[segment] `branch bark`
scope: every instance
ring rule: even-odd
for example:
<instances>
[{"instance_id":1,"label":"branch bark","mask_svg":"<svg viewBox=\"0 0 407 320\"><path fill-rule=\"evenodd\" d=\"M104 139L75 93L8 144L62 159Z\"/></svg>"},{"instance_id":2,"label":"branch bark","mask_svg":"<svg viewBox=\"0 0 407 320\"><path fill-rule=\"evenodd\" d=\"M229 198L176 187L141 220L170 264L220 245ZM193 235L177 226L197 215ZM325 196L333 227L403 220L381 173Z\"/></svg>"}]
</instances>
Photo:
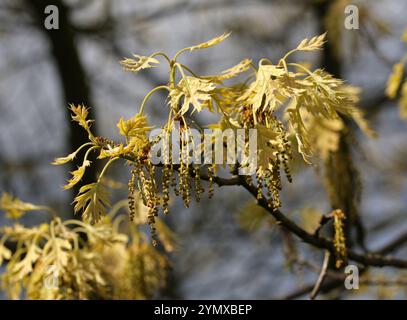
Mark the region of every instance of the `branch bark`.
<instances>
[{"instance_id":1,"label":"branch bark","mask_svg":"<svg viewBox=\"0 0 407 320\"><path fill-rule=\"evenodd\" d=\"M335 249L332 241L318 235L309 233L296 224L295 222L288 218L279 210L274 210L269 206L269 202L264 194L259 200L257 196L259 192L257 187L252 184L247 183L245 176L239 175L235 175L229 178L224 178L217 176L213 176L213 181L219 186L241 186L247 190L257 200L257 204L263 208L276 219L280 226L285 228L306 243L320 249L325 249L334 255ZM369 252L363 253L358 253L349 249L348 252L348 258L365 266L371 266L380 267L389 266L391 267L407 269L407 260L388 257L383 256L383 252L388 254L389 250L380 251L376 253ZM209 176L201 173L200 178L205 181L209 181ZM399 240L396 247L401 245L405 242ZM190 173L193 178L194 176L193 172L191 169ZM178 166L174 166L174 170L178 170ZM127 160L132 161L135 159L125 158Z\"/></svg>"}]
</instances>

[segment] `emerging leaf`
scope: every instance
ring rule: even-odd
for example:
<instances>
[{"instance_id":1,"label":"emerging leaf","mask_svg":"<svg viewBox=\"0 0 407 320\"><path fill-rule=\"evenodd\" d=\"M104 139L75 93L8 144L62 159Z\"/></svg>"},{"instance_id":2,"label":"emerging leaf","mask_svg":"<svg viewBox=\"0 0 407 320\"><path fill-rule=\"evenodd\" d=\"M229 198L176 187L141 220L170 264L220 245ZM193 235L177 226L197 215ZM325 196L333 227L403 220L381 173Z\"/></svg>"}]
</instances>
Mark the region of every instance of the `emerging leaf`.
<instances>
[{"instance_id":1,"label":"emerging leaf","mask_svg":"<svg viewBox=\"0 0 407 320\"><path fill-rule=\"evenodd\" d=\"M185 114L188 110L190 105L192 105L194 109L199 112L203 109L203 104L211 100L211 92L215 89L216 85L212 82L210 80L197 78L188 76L188 77L182 79L174 89L170 93L170 100L169 102L173 108L178 109L179 104L182 103L182 105L180 111L181 114ZM184 99L181 103L182 97Z\"/></svg>"},{"instance_id":2,"label":"emerging leaf","mask_svg":"<svg viewBox=\"0 0 407 320\"><path fill-rule=\"evenodd\" d=\"M128 120L125 120L121 117L117 125L120 131L121 132L119 133L127 138L145 134L148 133L151 129L152 128L148 126L147 117L144 115L138 114Z\"/></svg>"},{"instance_id":3,"label":"emerging leaf","mask_svg":"<svg viewBox=\"0 0 407 320\"><path fill-rule=\"evenodd\" d=\"M258 170L263 173L269 170L273 170L276 163L278 159L278 151L284 151L284 143L281 135L278 131L271 127L267 127L263 125L257 125L256 128L258 132L257 138L258 154L258 160L257 162Z\"/></svg>"},{"instance_id":4,"label":"emerging leaf","mask_svg":"<svg viewBox=\"0 0 407 320\"><path fill-rule=\"evenodd\" d=\"M27 275L32 272L33 268L33 266L41 255L41 251L39 247L34 243L29 246L29 247L24 258L16 263L13 267L13 275L17 281L22 279Z\"/></svg>"},{"instance_id":5,"label":"emerging leaf","mask_svg":"<svg viewBox=\"0 0 407 320\"><path fill-rule=\"evenodd\" d=\"M259 67L258 71L256 75L256 80L252 83L247 91L237 100L244 101L248 104L253 106L253 112L256 113L259 109L273 111L276 109L277 105L281 104L283 100L279 94L280 84L276 79L284 74L285 74L285 70L274 65L264 63L264 60L259 63Z\"/></svg>"},{"instance_id":6,"label":"emerging leaf","mask_svg":"<svg viewBox=\"0 0 407 320\"><path fill-rule=\"evenodd\" d=\"M90 166L90 161L86 160L85 160L82 165L78 169L71 172L70 172L72 176L71 179L68 180L68 184L64 186L64 189L69 189L76 185L82 178L86 170L86 167Z\"/></svg>"},{"instance_id":7,"label":"emerging leaf","mask_svg":"<svg viewBox=\"0 0 407 320\"><path fill-rule=\"evenodd\" d=\"M89 113L87 108L85 106L81 105L78 105L76 108L74 104L70 104L70 110L72 111L73 115L72 114L72 119L77 122L83 127L86 128L88 123L87 117Z\"/></svg>"},{"instance_id":8,"label":"emerging leaf","mask_svg":"<svg viewBox=\"0 0 407 320\"><path fill-rule=\"evenodd\" d=\"M89 115L88 107L87 109L84 105L78 105L76 108L74 104L70 104L70 109L73 114L72 119L77 122L81 126L88 132L90 138L93 137L92 132L91 134L90 127L92 121L93 123L93 120L87 120L87 116Z\"/></svg>"},{"instance_id":9,"label":"emerging leaf","mask_svg":"<svg viewBox=\"0 0 407 320\"><path fill-rule=\"evenodd\" d=\"M129 148L125 148L122 143L121 145L113 146L115 147L109 146L106 148L101 149L98 159L103 159L108 157L110 158L123 156L125 154L129 151Z\"/></svg>"},{"instance_id":10,"label":"emerging leaf","mask_svg":"<svg viewBox=\"0 0 407 320\"><path fill-rule=\"evenodd\" d=\"M203 49L211 47L216 45L223 41L230 36L231 33L229 32L230 33L225 33L221 35L203 43L187 48L185 48L191 51L199 49Z\"/></svg>"},{"instance_id":11,"label":"emerging leaf","mask_svg":"<svg viewBox=\"0 0 407 320\"><path fill-rule=\"evenodd\" d=\"M236 65L221 72L221 74L213 76L208 76L204 78L209 79L219 82L235 77L249 69L252 62L252 60L250 59L245 59Z\"/></svg>"},{"instance_id":12,"label":"emerging leaf","mask_svg":"<svg viewBox=\"0 0 407 320\"><path fill-rule=\"evenodd\" d=\"M326 33L323 34L318 36L316 36L310 39L306 39L302 40L298 46L297 45L297 50L304 51L312 51L320 49L323 45L325 41Z\"/></svg>"},{"instance_id":13,"label":"emerging leaf","mask_svg":"<svg viewBox=\"0 0 407 320\"><path fill-rule=\"evenodd\" d=\"M0 199L0 210L5 211L7 218L16 219L20 218L22 216L27 212L32 211L36 211L49 210L49 208L43 206L39 206L26 202L24 202L17 198L13 198L9 193L3 193Z\"/></svg>"},{"instance_id":14,"label":"emerging leaf","mask_svg":"<svg viewBox=\"0 0 407 320\"><path fill-rule=\"evenodd\" d=\"M123 66L123 67L126 71L137 72L144 69L151 68L155 67L155 64L159 64L158 60L152 57L146 56L140 56L138 55L134 54L132 56L136 59L126 58L120 62Z\"/></svg>"},{"instance_id":15,"label":"emerging leaf","mask_svg":"<svg viewBox=\"0 0 407 320\"><path fill-rule=\"evenodd\" d=\"M52 163L54 165L60 165L65 164L73 160L74 159L76 154L74 153L72 153L65 157L60 157L55 159Z\"/></svg>"},{"instance_id":16,"label":"emerging leaf","mask_svg":"<svg viewBox=\"0 0 407 320\"><path fill-rule=\"evenodd\" d=\"M0 266L1 266L4 260L9 260L11 257L11 251L7 248L0 242Z\"/></svg>"},{"instance_id":17,"label":"emerging leaf","mask_svg":"<svg viewBox=\"0 0 407 320\"><path fill-rule=\"evenodd\" d=\"M74 209L75 213L82 211L82 218L87 222L91 224L98 223L106 213L106 207L110 205L109 198L109 194L104 186L100 183L93 183L84 186L80 188L79 194L74 201L75 205Z\"/></svg>"}]
</instances>

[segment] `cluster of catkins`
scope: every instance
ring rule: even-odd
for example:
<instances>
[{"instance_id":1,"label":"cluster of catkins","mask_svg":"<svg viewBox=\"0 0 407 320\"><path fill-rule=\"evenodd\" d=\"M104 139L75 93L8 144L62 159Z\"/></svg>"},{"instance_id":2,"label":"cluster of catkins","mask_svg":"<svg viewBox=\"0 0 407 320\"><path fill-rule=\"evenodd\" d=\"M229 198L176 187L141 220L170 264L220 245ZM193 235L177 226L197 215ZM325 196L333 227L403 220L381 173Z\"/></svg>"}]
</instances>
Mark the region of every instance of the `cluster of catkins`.
<instances>
[{"instance_id":1,"label":"cluster of catkins","mask_svg":"<svg viewBox=\"0 0 407 320\"><path fill-rule=\"evenodd\" d=\"M204 189L201 182L201 165L190 163L190 150L188 147L188 141L181 139L180 147L181 159L180 164L173 164L171 159L165 159L164 164L156 167L151 163L149 159L140 159L132 162L131 177L128 184L128 189L129 193L128 197L130 214L130 218L133 222L135 216L137 201L135 196L136 186L139 191L143 203L148 209L147 221L150 227L153 246L157 244L157 235L155 225L160 206L164 214L168 214L169 210L170 192L171 187L176 196L181 196L185 207L189 207L191 199L191 192L194 196L196 201L199 202ZM215 165L210 165L206 168L209 184L208 194L210 199L214 192L214 179ZM156 173L157 167L162 171L161 187L157 184ZM203 171L205 166L202 166Z\"/></svg>"},{"instance_id":2,"label":"cluster of catkins","mask_svg":"<svg viewBox=\"0 0 407 320\"><path fill-rule=\"evenodd\" d=\"M261 125L276 133L275 143L267 142L267 146L270 150L267 160L267 166L260 164L257 169L256 173L257 191L257 200L264 198L263 191L265 188L266 194L266 199L268 199L269 205L274 211L281 207L280 195L279 195L282 188L280 170L283 169L287 179L291 184L292 178L288 162L292 160L292 149L291 144L288 138L288 134L282 122L271 112L260 111L253 116L252 109L243 107L242 110L242 122L244 127L248 129ZM253 179L249 177L248 182L253 184Z\"/></svg>"}]
</instances>

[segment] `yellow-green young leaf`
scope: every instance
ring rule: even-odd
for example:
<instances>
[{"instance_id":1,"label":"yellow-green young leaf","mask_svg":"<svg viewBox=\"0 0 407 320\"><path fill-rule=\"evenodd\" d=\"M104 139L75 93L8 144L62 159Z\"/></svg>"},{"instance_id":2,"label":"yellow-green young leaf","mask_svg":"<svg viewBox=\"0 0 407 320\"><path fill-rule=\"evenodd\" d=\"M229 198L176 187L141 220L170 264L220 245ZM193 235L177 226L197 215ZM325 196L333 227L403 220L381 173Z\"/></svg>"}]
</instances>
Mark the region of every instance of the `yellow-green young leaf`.
<instances>
[{"instance_id":1,"label":"yellow-green young leaf","mask_svg":"<svg viewBox=\"0 0 407 320\"><path fill-rule=\"evenodd\" d=\"M7 248L0 242L0 266L1 266L4 260L10 260L12 252Z\"/></svg>"},{"instance_id":2,"label":"yellow-green young leaf","mask_svg":"<svg viewBox=\"0 0 407 320\"><path fill-rule=\"evenodd\" d=\"M283 143L280 136L280 133L274 130L263 125L256 125L257 133L258 158L257 165L260 171L263 172L273 168L273 164L275 164L277 157L277 150L281 150L281 148L284 148Z\"/></svg>"},{"instance_id":3,"label":"yellow-green young leaf","mask_svg":"<svg viewBox=\"0 0 407 320\"><path fill-rule=\"evenodd\" d=\"M29 247L24 258L13 265L13 271L12 269L13 275L14 275L16 280L21 280L33 270L33 266L37 261L39 258L41 254L41 249L34 243Z\"/></svg>"},{"instance_id":4,"label":"yellow-green young leaf","mask_svg":"<svg viewBox=\"0 0 407 320\"><path fill-rule=\"evenodd\" d=\"M298 146L298 152L302 155L303 159L306 163L311 164L310 159L313 155L313 150L310 140L311 138L308 131L306 127L307 119L303 120L302 115L308 113L303 111L300 107L303 103L304 98L300 96L300 97L292 99L289 105L286 109L286 116L288 116L290 127L294 134L294 136Z\"/></svg>"},{"instance_id":5,"label":"yellow-green young leaf","mask_svg":"<svg viewBox=\"0 0 407 320\"><path fill-rule=\"evenodd\" d=\"M406 29L403 34L401 38L403 42L404 41L407 42L407 29Z\"/></svg>"},{"instance_id":6,"label":"yellow-green young leaf","mask_svg":"<svg viewBox=\"0 0 407 320\"><path fill-rule=\"evenodd\" d=\"M245 59L241 61L241 62L234 66L223 71L219 75L204 77L215 81L222 81L233 78L249 69L252 62L252 60L250 59Z\"/></svg>"},{"instance_id":7,"label":"yellow-green young leaf","mask_svg":"<svg viewBox=\"0 0 407 320\"><path fill-rule=\"evenodd\" d=\"M27 228L16 222L13 226L9 226L3 227L1 231L10 239L14 240L17 239L31 243L33 239L34 238L38 237L45 233L47 233L47 225L45 224L41 224L40 226L30 227L32 228Z\"/></svg>"},{"instance_id":8,"label":"yellow-green young leaf","mask_svg":"<svg viewBox=\"0 0 407 320\"><path fill-rule=\"evenodd\" d=\"M225 33L221 35L203 43L190 47L186 48L187 49L191 51L193 50L202 49L208 48L216 45L225 40L231 33L229 32L230 33Z\"/></svg>"},{"instance_id":9,"label":"yellow-green young leaf","mask_svg":"<svg viewBox=\"0 0 407 320\"><path fill-rule=\"evenodd\" d=\"M63 270L68 265L70 254L71 249L72 251L72 246L69 240L59 237L55 237L46 243L43 249L44 263L47 265L55 265L59 270Z\"/></svg>"},{"instance_id":10,"label":"yellow-green young leaf","mask_svg":"<svg viewBox=\"0 0 407 320\"><path fill-rule=\"evenodd\" d=\"M400 115L402 119L407 120L407 79L406 79L403 84L401 90L401 96L399 102L400 111Z\"/></svg>"},{"instance_id":11,"label":"yellow-green young leaf","mask_svg":"<svg viewBox=\"0 0 407 320\"><path fill-rule=\"evenodd\" d=\"M86 167L90 166L90 161L86 160L85 160L82 165L83 166L78 167L78 169L71 172L70 172L72 176L71 179L68 180L68 184L64 186L64 189L69 189L76 185L82 178L86 170Z\"/></svg>"},{"instance_id":12,"label":"yellow-green young leaf","mask_svg":"<svg viewBox=\"0 0 407 320\"><path fill-rule=\"evenodd\" d=\"M155 67L155 64L159 64L158 60L152 57L146 56L141 56L134 54L133 55L134 59L130 58L126 58L120 62L123 66L123 67L126 71L137 72L144 69L151 68Z\"/></svg>"},{"instance_id":13,"label":"yellow-green young leaf","mask_svg":"<svg viewBox=\"0 0 407 320\"><path fill-rule=\"evenodd\" d=\"M260 61L258 71L256 75L256 80L250 85L248 90L237 100L244 102L248 105L253 105L253 111L256 112L261 108L265 110L273 111L282 101L278 94L279 88L279 83L275 79L285 74L285 70L276 66L271 64L266 64L264 60Z\"/></svg>"},{"instance_id":14,"label":"yellow-green young leaf","mask_svg":"<svg viewBox=\"0 0 407 320\"><path fill-rule=\"evenodd\" d=\"M108 157L111 158L115 157L119 157L129 152L129 148L126 147L126 149L121 143L120 145L113 147L109 146L100 150L100 155L99 153L98 159L103 159Z\"/></svg>"},{"instance_id":15,"label":"yellow-green young leaf","mask_svg":"<svg viewBox=\"0 0 407 320\"><path fill-rule=\"evenodd\" d=\"M3 193L0 199L0 210L4 211L7 218L15 219L19 218L27 212L32 211L36 211L49 210L49 208L43 206L39 206L26 202L24 202L17 198L13 198L13 196L7 193Z\"/></svg>"},{"instance_id":16,"label":"yellow-green young leaf","mask_svg":"<svg viewBox=\"0 0 407 320\"><path fill-rule=\"evenodd\" d=\"M119 243L124 243L128 242L129 238L126 234L119 233L114 231L107 216L102 222L97 225L92 227L88 227L89 232L87 233L89 240L91 244L95 244L98 242L102 242L106 244L111 245Z\"/></svg>"},{"instance_id":17,"label":"yellow-green young leaf","mask_svg":"<svg viewBox=\"0 0 407 320\"><path fill-rule=\"evenodd\" d=\"M70 109L73 114L72 117L73 120L77 122L82 126L86 126L87 121L87 117L89 113L87 108L85 106L81 105L75 106L74 104L70 104Z\"/></svg>"},{"instance_id":18,"label":"yellow-green young leaf","mask_svg":"<svg viewBox=\"0 0 407 320\"><path fill-rule=\"evenodd\" d=\"M77 149L77 150L68 155L64 157L55 158L53 162L50 164L55 165L60 165L64 164L73 160L80 151L81 150L87 145L91 144L90 143L86 143L82 145Z\"/></svg>"},{"instance_id":19,"label":"yellow-green young leaf","mask_svg":"<svg viewBox=\"0 0 407 320\"><path fill-rule=\"evenodd\" d=\"M404 71L404 64L401 62L394 65L392 73L389 78L387 84L386 91L386 95L390 98L392 99L396 97L397 93L398 90L401 83Z\"/></svg>"},{"instance_id":20,"label":"yellow-green young leaf","mask_svg":"<svg viewBox=\"0 0 407 320\"><path fill-rule=\"evenodd\" d=\"M302 121L305 127L304 134L308 134L307 142L309 142L309 148L313 150L308 151L309 156L315 152L318 156L324 160L328 159L330 153L338 150L340 135L340 133L344 126L342 119L338 117L337 119L327 119L323 117L319 116L314 116L309 112L305 109L301 109L299 113L300 113Z\"/></svg>"},{"instance_id":21,"label":"yellow-green young leaf","mask_svg":"<svg viewBox=\"0 0 407 320\"><path fill-rule=\"evenodd\" d=\"M237 84L227 87L219 87L215 89L213 93L217 97L216 104L223 113L230 114L236 112L242 103L238 99L247 91L248 87L246 84ZM213 112L214 109L212 105L212 109L208 109Z\"/></svg>"},{"instance_id":22,"label":"yellow-green young leaf","mask_svg":"<svg viewBox=\"0 0 407 320\"><path fill-rule=\"evenodd\" d=\"M325 41L326 33L323 34L319 36L316 36L310 39L306 39L302 40L298 46L297 45L297 50L304 51L311 51L321 49Z\"/></svg>"},{"instance_id":23,"label":"yellow-green young leaf","mask_svg":"<svg viewBox=\"0 0 407 320\"><path fill-rule=\"evenodd\" d=\"M143 135L150 131L151 127L148 126L147 117L143 115L139 114L138 114L128 120L124 120L122 117L117 124L117 126L120 130L120 134L126 137L131 137L139 135Z\"/></svg>"},{"instance_id":24,"label":"yellow-green young leaf","mask_svg":"<svg viewBox=\"0 0 407 320\"><path fill-rule=\"evenodd\" d=\"M75 158L76 154L76 152L74 152L68 155L69 156L63 157L55 158L53 162L50 164L55 165L62 165L67 163L71 161Z\"/></svg>"},{"instance_id":25,"label":"yellow-green young leaf","mask_svg":"<svg viewBox=\"0 0 407 320\"><path fill-rule=\"evenodd\" d=\"M90 131L90 125L93 120L87 120L87 118L89 114L88 108L87 108L83 105L79 105L75 107L75 105L74 104L70 104L70 109L72 113L73 113L71 117L75 121L87 131L90 136L92 135Z\"/></svg>"},{"instance_id":26,"label":"yellow-green young leaf","mask_svg":"<svg viewBox=\"0 0 407 320\"><path fill-rule=\"evenodd\" d=\"M79 194L74 201L75 204L74 209L75 213L82 211L82 216L83 220L91 224L98 223L101 219L106 213L106 207L110 206L109 198L109 194L104 186L100 183L94 183L83 186L80 190Z\"/></svg>"},{"instance_id":27,"label":"yellow-green young leaf","mask_svg":"<svg viewBox=\"0 0 407 320\"><path fill-rule=\"evenodd\" d=\"M183 103L180 110L181 114L185 114L188 110L190 105L192 105L194 109L199 112L202 110L204 104L211 100L211 92L215 89L216 85L208 79L202 79L188 76L188 77L182 79L178 84L175 89L171 90L170 95L169 93L170 98L169 102L173 108L177 109L180 103Z\"/></svg>"}]
</instances>

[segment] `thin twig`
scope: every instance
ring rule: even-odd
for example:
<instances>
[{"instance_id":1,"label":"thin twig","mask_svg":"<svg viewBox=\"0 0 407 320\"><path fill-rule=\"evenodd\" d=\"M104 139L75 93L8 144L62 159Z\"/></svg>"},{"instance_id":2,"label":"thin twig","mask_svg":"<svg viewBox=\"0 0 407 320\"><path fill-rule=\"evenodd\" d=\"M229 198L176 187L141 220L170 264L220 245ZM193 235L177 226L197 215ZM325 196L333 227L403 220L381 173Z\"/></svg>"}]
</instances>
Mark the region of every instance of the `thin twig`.
<instances>
[{"instance_id":1,"label":"thin twig","mask_svg":"<svg viewBox=\"0 0 407 320\"><path fill-rule=\"evenodd\" d=\"M312 300L315 299L319 292L321 288L321 286L327 274L328 264L329 266L330 253L327 249L325 252L322 268L317 281L310 295L310 299Z\"/></svg>"}]
</instances>

